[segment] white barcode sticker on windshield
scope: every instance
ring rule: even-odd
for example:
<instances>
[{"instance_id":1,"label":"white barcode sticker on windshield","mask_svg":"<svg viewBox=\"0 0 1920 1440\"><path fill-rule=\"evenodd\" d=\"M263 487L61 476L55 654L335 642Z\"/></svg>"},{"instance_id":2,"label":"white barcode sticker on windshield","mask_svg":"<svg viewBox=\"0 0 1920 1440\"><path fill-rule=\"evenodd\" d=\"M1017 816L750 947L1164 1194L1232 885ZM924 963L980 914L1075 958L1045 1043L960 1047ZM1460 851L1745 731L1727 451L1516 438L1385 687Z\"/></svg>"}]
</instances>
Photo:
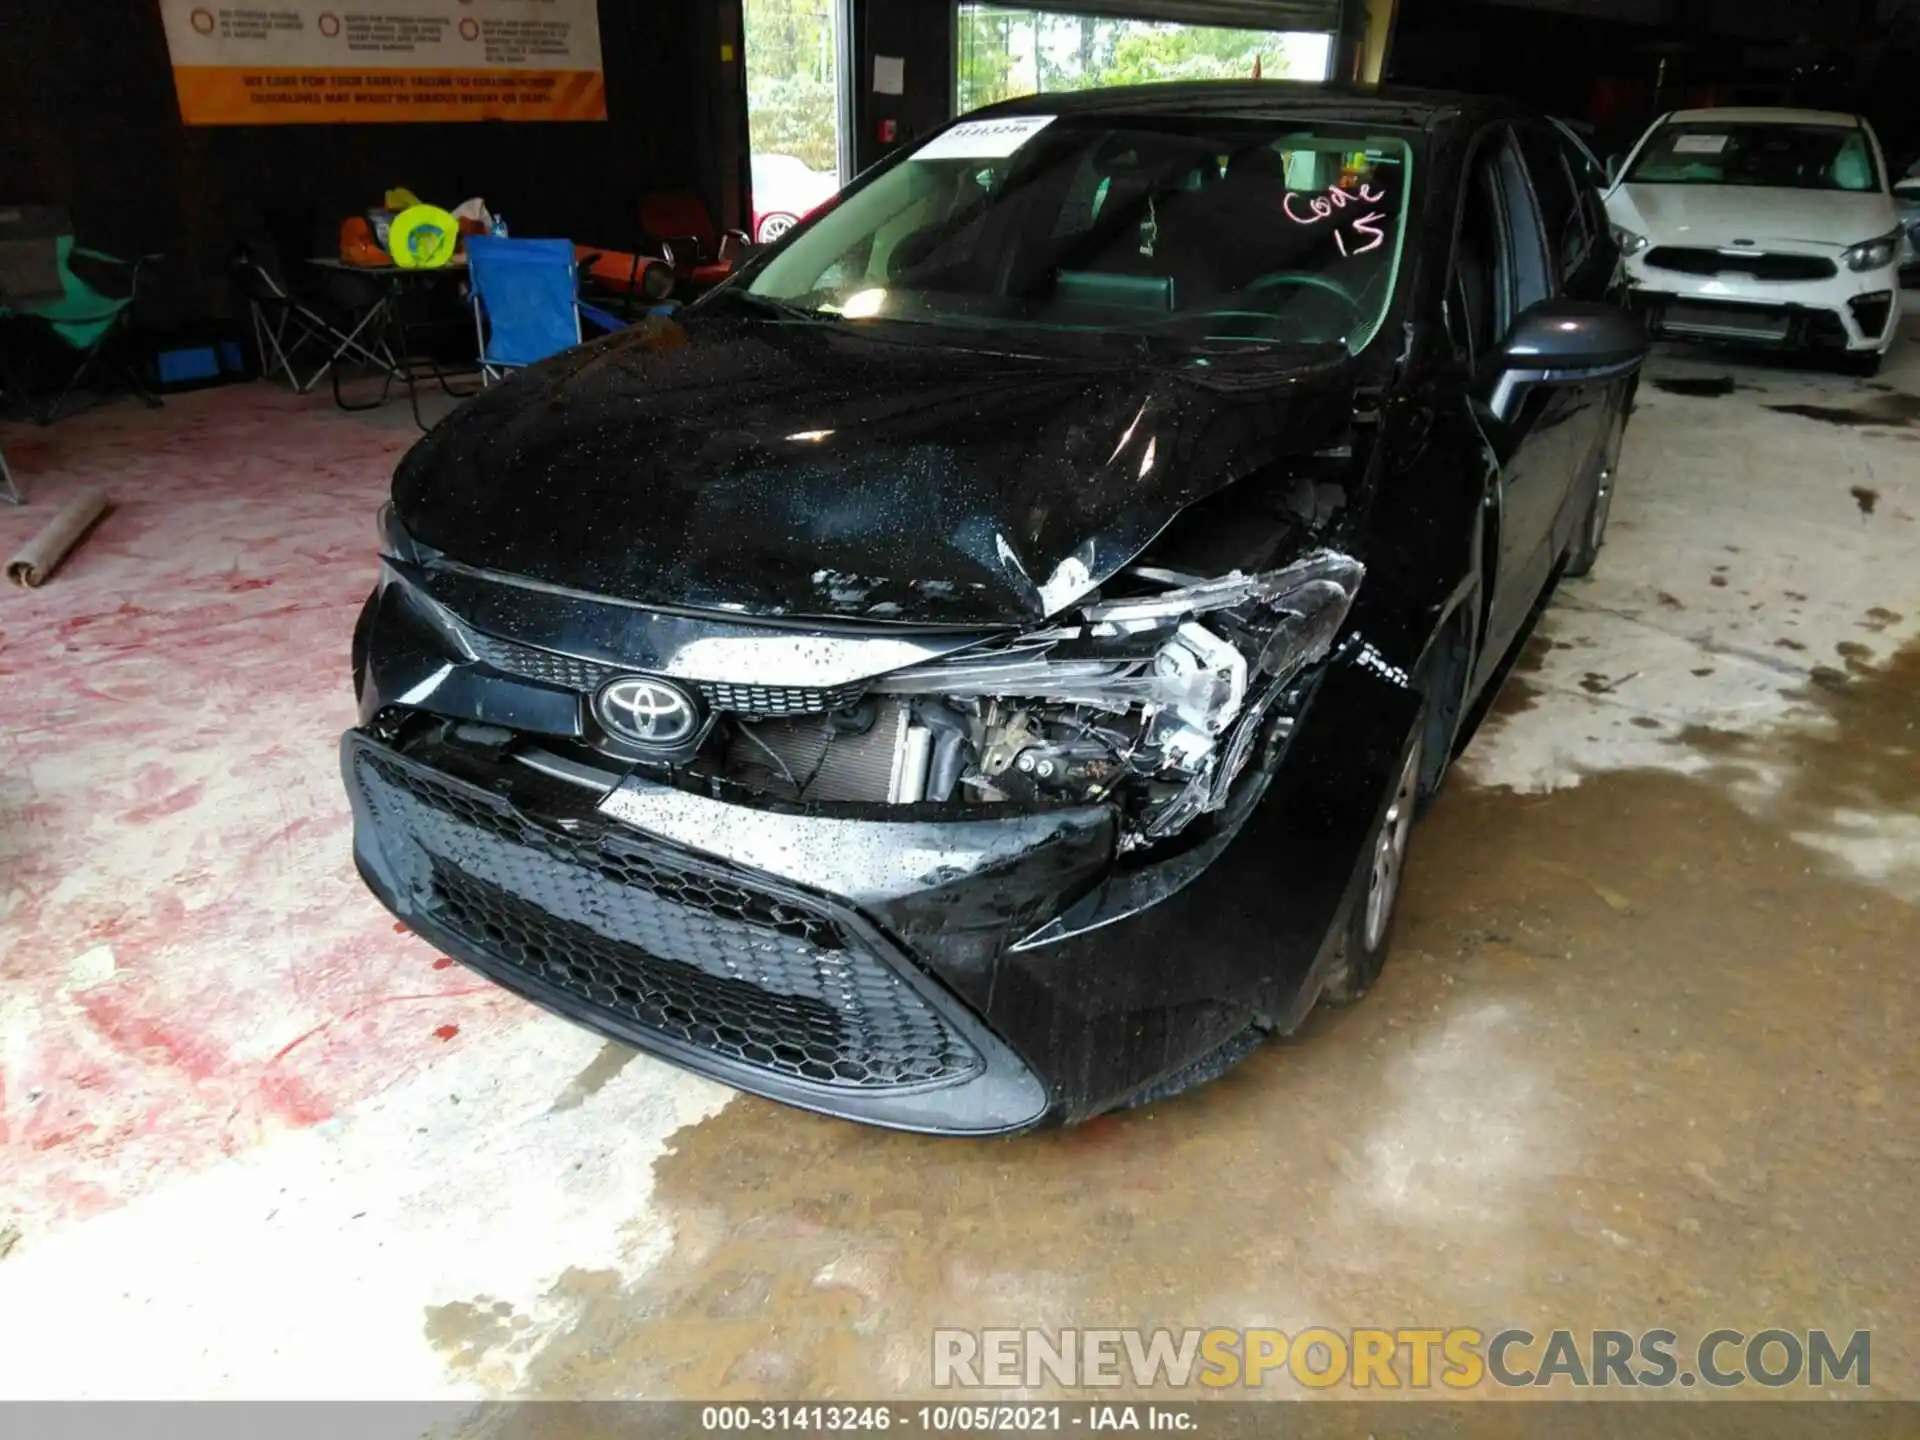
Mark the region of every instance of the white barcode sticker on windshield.
<instances>
[{"instance_id":1,"label":"white barcode sticker on windshield","mask_svg":"<svg viewBox=\"0 0 1920 1440\"><path fill-rule=\"evenodd\" d=\"M915 161L953 159L995 159L1009 157L1057 118L1051 115L1014 117L963 122L952 127L930 141L912 155Z\"/></svg>"},{"instance_id":2,"label":"white barcode sticker on windshield","mask_svg":"<svg viewBox=\"0 0 1920 1440\"><path fill-rule=\"evenodd\" d=\"M1726 148L1730 137L1725 134L1689 134L1676 137L1673 146L1673 154L1722 154Z\"/></svg>"}]
</instances>

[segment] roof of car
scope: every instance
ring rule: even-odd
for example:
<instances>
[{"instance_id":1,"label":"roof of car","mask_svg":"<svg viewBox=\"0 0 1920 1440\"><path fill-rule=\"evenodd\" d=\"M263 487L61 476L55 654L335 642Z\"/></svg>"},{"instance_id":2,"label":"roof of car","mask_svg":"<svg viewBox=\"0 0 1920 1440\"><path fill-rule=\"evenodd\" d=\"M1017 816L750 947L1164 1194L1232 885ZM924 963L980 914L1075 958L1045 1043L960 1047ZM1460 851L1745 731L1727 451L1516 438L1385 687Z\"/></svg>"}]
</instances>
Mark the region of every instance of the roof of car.
<instances>
[{"instance_id":1,"label":"roof of car","mask_svg":"<svg viewBox=\"0 0 1920 1440\"><path fill-rule=\"evenodd\" d=\"M1673 113L1669 118L1672 122L1695 123L1760 124L1798 124L1855 127L1861 123L1858 117L1850 113L1778 107L1728 107L1687 110Z\"/></svg>"},{"instance_id":2,"label":"roof of car","mask_svg":"<svg viewBox=\"0 0 1920 1440\"><path fill-rule=\"evenodd\" d=\"M1073 115L1131 114L1150 113L1244 115L1257 112L1292 113L1318 111L1332 117L1348 117L1419 126L1448 115L1516 112L1525 108L1498 98L1401 87L1261 80L1221 80L1158 83L1028 96L986 107L981 113Z\"/></svg>"}]
</instances>

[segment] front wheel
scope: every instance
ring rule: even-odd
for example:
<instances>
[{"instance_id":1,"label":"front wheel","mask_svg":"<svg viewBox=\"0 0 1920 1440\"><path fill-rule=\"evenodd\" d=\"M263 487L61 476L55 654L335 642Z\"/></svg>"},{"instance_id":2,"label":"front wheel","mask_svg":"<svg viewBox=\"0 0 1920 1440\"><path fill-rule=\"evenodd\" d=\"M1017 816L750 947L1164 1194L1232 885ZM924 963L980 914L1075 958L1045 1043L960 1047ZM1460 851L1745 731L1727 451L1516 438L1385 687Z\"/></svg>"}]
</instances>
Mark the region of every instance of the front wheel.
<instances>
[{"instance_id":1,"label":"front wheel","mask_svg":"<svg viewBox=\"0 0 1920 1440\"><path fill-rule=\"evenodd\" d=\"M1569 555L1565 573L1570 577L1582 577L1591 573L1605 542L1627 423L1627 411L1624 402L1619 412L1610 422L1607 436L1595 465L1593 491L1587 511Z\"/></svg>"},{"instance_id":2,"label":"front wheel","mask_svg":"<svg viewBox=\"0 0 1920 1440\"><path fill-rule=\"evenodd\" d=\"M1362 997L1375 983L1386 961L1421 786L1426 726L1424 720L1415 726L1390 796L1369 843L1365 890L1355 898L1321 990L1321 1000L1334 1005L1349 1005Z\"/></svg>"}]
</instances>

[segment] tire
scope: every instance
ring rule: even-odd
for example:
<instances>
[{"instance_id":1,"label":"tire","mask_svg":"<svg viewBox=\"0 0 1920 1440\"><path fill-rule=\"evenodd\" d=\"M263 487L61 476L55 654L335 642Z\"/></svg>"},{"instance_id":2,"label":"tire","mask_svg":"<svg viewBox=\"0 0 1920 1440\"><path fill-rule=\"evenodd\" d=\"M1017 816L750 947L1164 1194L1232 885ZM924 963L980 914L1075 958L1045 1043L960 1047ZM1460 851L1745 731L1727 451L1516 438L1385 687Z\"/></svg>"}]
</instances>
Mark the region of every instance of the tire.
<instances>
[{"instance_id":1,"label":"tire","mask_svg":"<svg viewBox=\"0 0 1920 1440\"><path fill-rule=\"evenodd\" d=\"M1356 1002L1372 988L1387 960L1419 797L1428 719L1423 709L1403 752L1392 790L1369 837L1366 849L1367 879L1354 898L1321 990L1321 1002L1340 1007Z\"/></svg>"},{"instance_id":2,"label":"tire","mask_svg":"<svg viewBox=\"0 0 1920 1440\"><path fill-rule=\"evenodd\" d=\"M1879 375L1885 357L1879 352L1848 352L1841 358L1840 365L1842 373L1861 379L1872 379Z\"/></svg>"},{"instance_id":3,"label":"tire","mask_svg":"<svg viewBox=\"0 0 1920 1440\"><path fill-rule=\"evenodd\" d=\"M1604 546L1619 467L1628 415L1627 405L1625 401L1609 424L1609 428L1593 467L1592 495L1578 532L1569 551L1565 572L1568 577L1577 578L1589 575L1596 565L1600 550Z\"/></svg>"}]
</instances>

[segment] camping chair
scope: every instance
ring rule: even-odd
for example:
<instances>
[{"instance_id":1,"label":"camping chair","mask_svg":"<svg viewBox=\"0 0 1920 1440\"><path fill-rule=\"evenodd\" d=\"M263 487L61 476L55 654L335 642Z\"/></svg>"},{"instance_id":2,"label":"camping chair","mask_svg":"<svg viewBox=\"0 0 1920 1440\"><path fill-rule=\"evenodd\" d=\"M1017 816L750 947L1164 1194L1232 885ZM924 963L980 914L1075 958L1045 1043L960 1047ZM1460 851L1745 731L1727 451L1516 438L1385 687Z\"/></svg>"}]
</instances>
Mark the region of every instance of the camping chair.
<instances>
[{"instance_id":1,"label":"camping chair","mask_svg":"<svg viewBox=\"0 0 1920 1440\"><path fill-rule=\"evenodd\" d=\"M385 358L290 291L273 248L255 237L242 239L229 258L229 269L235 284L247 302L263 379L284 378L296 394L309 393L343 357L379 368L386 364ZM312 372L302 377L298 369L300 356L311 347Z\"/></svg>"},{"instance_id":2,"label":"camping chair","mask_svg":"<svg viewBox=\"0 0 1920 1440\"><path fill-rule=\"evenodd\" d=\"M732 247L750 248L752 242L743 230L720 232L702 199L688 191L675 191L644 194L639 202L642 233L682 284L702 291L727 279L733 270Z\"/></svg>"},{"instance_id":3,"label":"camping chair","mask_svg":"<svg viewBox=\"0 0 1920 1440\"><path fill-rule=\"evenodd\" d=\"M152 409L161 405L131 365L112 356L109 345L123 330L145 266L161 257L152 254L129 260L77 245L66 210L53 205L0 206L0 316L20 316L39 323L60 346L78 357L54 398L36 417L40 424L50 424L78 384L95 371L115 374ZM125 292L117 295L105 293L100 286Z\"/></svg>"},{"instance_id":4,"label":"camping chair","mask_svg":"<svg viewBox=\"0 0 1920 1440\"><path fill-rule=\"evenodd\" d=\"M621 319L579 300L577 266L573 244L565 239L507 239L471 235L466 242L483 384L501 378L505 372L534 364L582 342L581 317L610 332L625 328Z\"/></svg>"}]
</instances>

